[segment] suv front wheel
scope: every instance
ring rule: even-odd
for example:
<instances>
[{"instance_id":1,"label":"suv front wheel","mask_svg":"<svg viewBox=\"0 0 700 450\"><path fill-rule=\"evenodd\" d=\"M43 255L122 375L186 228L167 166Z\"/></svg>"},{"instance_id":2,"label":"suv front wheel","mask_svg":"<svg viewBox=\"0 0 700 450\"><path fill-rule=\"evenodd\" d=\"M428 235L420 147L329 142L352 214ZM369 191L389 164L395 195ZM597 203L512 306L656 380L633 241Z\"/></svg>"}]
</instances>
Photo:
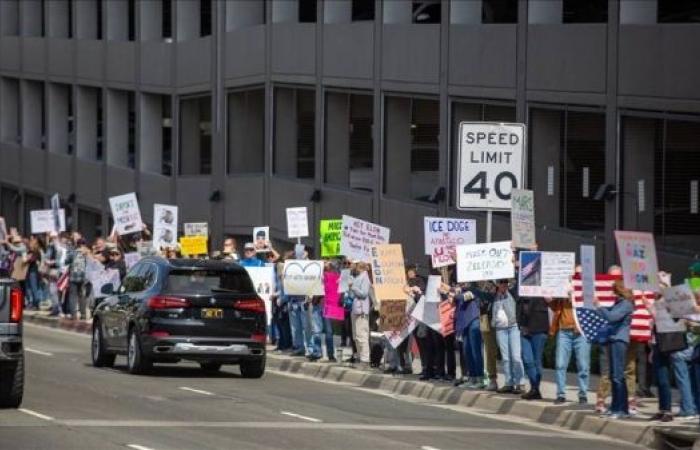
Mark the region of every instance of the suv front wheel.
<instances>
[{"instance_id":1,"label":"suv front wheel","mask_svg":"<svg viewBox=\"0 0 700 450\"><path fill-rule=\"evenodd\" d=\"M22 355L17 361L4 365L0 365L0 407L18 408L22 404L24 381L24 356Z\"/></svg>"},{"instance_id":2,"label":"suv front wheel","mask_svg":"<svg viewBox=\"0 0 700 450\"><path fill-rule=\"evenodd\" d=\"M141 340L136 330L132 329L129 333L128 338L128 344L127 363L129 372L133 374L144 374L149 372L152 368L152 361L142 352Z\"/></svg>"}]
</instances>

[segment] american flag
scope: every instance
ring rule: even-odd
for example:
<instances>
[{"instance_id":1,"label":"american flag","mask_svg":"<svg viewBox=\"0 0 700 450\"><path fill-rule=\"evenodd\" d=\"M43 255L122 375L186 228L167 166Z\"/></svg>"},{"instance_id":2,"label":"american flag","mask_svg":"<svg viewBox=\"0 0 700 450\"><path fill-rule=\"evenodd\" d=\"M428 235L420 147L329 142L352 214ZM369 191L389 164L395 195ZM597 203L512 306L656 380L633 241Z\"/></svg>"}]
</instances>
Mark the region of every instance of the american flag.
<instances>
[{"instance_id":1,"label":"american flag","mask_svg":"<svg viewBox=\"0 0 700 450\"><path fill-rule=\"evenodd\" d=\"M632 317L630 336L631 340L639 342L647 342L651 340L652 322L652 317L644 303L645 298L649 299L653 301L654 297L654 293L650 292L635 291L635 308ZM602 274L596 274L595 281L595 290L602 307L609 307L613 305L616 298L612 290L614 281L623 277L619 276ZM576 312L575 316L577 320L581 320L578 316L579 310L583 309L583 291L582 282L580 274L576 274L573 278L572 283L573 287L572 302Z\"/></svg>"},{"instance_id":2,"label":"american flag","mask_svg":"<svg viewBox=\"0 0 700 450\"><path fill-rule=\"evenodd\" d=\"M607 320L597 313L597 311L589 308L577 307L575 316L577 324L582 335L590 342L594 341L599 332L608 324Z\"/></svg>"}]
</instances>

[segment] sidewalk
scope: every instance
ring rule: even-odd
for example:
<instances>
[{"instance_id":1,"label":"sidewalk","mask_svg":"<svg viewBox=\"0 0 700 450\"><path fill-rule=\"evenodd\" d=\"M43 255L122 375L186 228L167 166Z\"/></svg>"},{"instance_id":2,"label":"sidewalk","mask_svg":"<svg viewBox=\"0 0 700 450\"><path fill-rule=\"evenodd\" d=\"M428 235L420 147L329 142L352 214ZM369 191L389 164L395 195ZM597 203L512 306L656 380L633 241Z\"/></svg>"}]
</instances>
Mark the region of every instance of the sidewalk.
<instances>
[{"instance_id":1,"label":"sidewalk","mask_svg":"<svg viewBox=\"0 0 700 450\"><path fill-rule=\"evenodd\" d=\"M611 437L655 449L690 449L700 434L697 420L687 421L676 420L668 424L651 423L647 419L657 411L657 399L644 399L639 402L639 415L630 419L613 421L601 418L593 410L599 376L591 375L588 405L577 405L578 392L575 374L568 374L566 395L569 403L562 405L553 405L556 392L553 370L545 369L541 386L541 391L545 399L541 401L525 401L514 395L504 395L455 387L445 382L428 382L418 381L418 375L385 375L378 369L360 370L348 364L321 362L312 363L302 358L272 352L269 346L267 364L269 369L334 382L341 382L368 389L375 389L399 395L406 395L437 403L456 405L473 408L489 414L506 414L528 421ZM25 320L30 323L87 334L91 333L91 321L78 321L50 316L44 311L25 311ZM414 373L420 372L420 362L416 360L414 364ZM499 385L503 384L503 375L499 374ZM350 349L345 349L345 356L350 357ZM677 405L677 392L674 391L674 401Z\"/></svg>"}]
</instances>

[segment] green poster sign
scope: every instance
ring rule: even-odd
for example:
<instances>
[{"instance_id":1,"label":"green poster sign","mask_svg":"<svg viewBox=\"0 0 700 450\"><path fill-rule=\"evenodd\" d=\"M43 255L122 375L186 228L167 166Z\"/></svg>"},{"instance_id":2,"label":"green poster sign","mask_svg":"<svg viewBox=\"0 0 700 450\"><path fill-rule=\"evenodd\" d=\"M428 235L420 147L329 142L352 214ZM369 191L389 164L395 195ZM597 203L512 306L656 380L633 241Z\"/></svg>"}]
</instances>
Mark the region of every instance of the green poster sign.
<instances>
[{"instance_id":1,"label":"green poster sign","mask_svg":"<svg viewBox=\"0 0 700 450\"><path fill-rule=\"evenodd\" d=\"M331 257L340 256L340 246L341 238L342 220L330 219L332 220L320 220L320 231L321 257Z\"/></svg>"}]
</instances>

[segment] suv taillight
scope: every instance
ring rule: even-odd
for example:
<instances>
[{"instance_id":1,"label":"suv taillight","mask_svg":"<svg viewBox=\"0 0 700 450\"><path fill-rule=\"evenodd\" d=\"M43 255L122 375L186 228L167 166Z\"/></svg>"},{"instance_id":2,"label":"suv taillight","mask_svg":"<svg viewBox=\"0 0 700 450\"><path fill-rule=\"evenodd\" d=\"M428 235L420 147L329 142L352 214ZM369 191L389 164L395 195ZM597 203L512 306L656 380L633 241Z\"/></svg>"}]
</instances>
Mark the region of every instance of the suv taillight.
<instances>
[{"instance_id":1,"label":"suv taillight","mask_svg":"<svg viewBox=\"0 0 700 450\"><path fill-rule=\"evenodd\" d=\"M147 306L152 309L164 309L183 308L190 307L191 305L189 300L182 298L166 296L154 296L148 300Z\"/></svg>"},{"instance_id":2,"label":"suv taillight","mask_svg":"<svg viewBox=\"0 0 700 450\"><path fill-rule=\"evenodd\" d=\"M246 299L244 300L239 300L234 303L234 308L240 310L250 311L252 312L263 313L266 311L264 302L260 299Z\"/></svg>"},{"instance_id":3,"label":"suv taillight","mask_svg":"<svg viewBox=\"0 0 700 450\"><path fill-rule=\"evenodd\" d=\"M10 321L16 323L21 322L23 314L24 300L22 291L18 288L12 288L10 292Z\"/></svg>"}]
</instances>

